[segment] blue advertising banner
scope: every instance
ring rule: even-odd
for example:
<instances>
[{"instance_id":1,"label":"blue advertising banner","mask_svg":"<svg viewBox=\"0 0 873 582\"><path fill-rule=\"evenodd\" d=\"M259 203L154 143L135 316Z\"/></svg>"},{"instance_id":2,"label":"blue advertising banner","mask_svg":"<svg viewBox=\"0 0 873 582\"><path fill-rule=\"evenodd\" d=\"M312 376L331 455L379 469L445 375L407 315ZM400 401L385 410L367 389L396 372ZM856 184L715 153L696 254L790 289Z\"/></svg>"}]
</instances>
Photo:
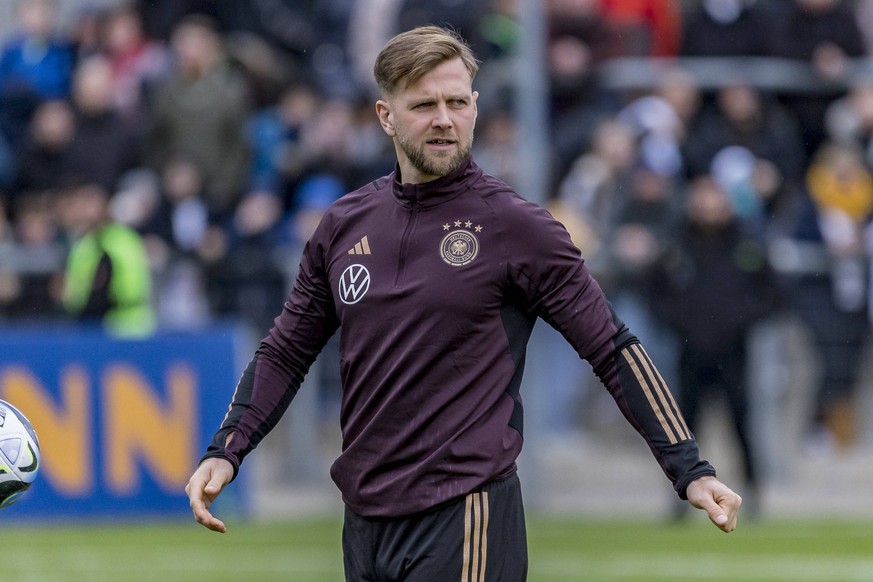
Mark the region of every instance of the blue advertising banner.
<instances>
[{"instance_id":1,"label":"blue advertising banner","mask_svg":"<svg viewBox=\"0 0 873 582\"><path fill-rule=\"evenodd\" d=\"M18 407L33 424L40 442L41 464L36 482L23 498L0 514L0 518L46 517L50 518L190 514L184 487L199 458L224 415L235 384L245 363L246 337L240 328L225 326L194 333L162 333L145 340L122 340L111 338L98 329L67 328L24 330L0 330L0 397ZM239 498L241 485L234 484Z\"/></svg>"}]
</instances>

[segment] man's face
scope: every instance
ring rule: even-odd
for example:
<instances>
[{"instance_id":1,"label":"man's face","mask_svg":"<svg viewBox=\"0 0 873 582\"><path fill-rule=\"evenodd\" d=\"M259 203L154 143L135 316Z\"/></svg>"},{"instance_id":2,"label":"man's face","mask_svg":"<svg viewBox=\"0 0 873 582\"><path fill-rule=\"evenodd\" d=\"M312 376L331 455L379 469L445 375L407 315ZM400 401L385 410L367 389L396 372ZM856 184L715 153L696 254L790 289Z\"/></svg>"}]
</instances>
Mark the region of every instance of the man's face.
<instances>
[{"instance_id":1,"label":"man's face","mask_svg":"<svg viewBox=\"0 0 873 582\"><path fill-rule=\"evenodd\" d=\"M387 100L379 100L375 106L382 126L386 133L394 139L403 183L424 183L448 174L460 167L470 153L477 113L477 92L472 91L472 80L460 57L442 63L413 84L403 87Z\"/></svg>"}]
</instances>

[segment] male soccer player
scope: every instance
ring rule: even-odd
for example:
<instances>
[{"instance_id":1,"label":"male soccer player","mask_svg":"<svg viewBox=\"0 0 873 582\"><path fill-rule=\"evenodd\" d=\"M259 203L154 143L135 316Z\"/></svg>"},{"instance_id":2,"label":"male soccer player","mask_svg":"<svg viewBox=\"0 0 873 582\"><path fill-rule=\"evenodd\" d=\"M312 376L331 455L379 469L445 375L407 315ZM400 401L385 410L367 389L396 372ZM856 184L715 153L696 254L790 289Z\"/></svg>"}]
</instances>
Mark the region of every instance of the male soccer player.
<instances>
[{"instance_id":1,"label":"male soccer player","mask_svg":"<svg viewBox=\"0 0 873 582\"><path fill-rule=\"evenodd\" d=\"M713 466L700 459L698 448L668 390L640 343L615 315L563 227L544 210L518 196L507 185L484 173L470 157L479 94L471 89L479 65L465 42L451 31L429 25L391 38L376 60L375 75L383 97L375 103L379 122L396 146L395 171L343 197L329 209L304 250L294 290L237 385L230 409L186 489L197 522L222 533L226 526L209 512L209 505L236 474L243 459L275 425L294 396L307 369L329 337L341 328L342 452L330 471L346 506L342 543L347 580L523 582L527 572L526 532L516 462L522 446L522 409L519 391L527 341L537 316L554 326L592 366L633 427L643 436L680 497L707 511L711 520L726 533L734 529L741 498L715 478Z\"/></svg>"}]
</instances>

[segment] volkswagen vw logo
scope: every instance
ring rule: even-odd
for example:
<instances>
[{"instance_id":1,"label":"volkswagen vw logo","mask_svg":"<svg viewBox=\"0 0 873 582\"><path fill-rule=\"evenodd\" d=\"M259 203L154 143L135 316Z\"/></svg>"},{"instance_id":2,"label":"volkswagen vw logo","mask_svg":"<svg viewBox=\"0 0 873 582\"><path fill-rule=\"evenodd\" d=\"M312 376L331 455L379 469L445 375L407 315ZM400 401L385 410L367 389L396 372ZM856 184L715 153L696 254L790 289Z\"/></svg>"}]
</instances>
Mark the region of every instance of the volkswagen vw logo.
<instances>
[{"instance_id":1,"label":"volkswagen vw logo","mask_svg":"<svg viewBox=\"0 0 873 582\"><path fill-rule=\"evenodd\" d=\"M340 298L343 303L351 305L356 303L361 300L368 290L370 285L370 274L364 265L354 264L346 268L341 275L338 288Z\"/></svg>"}]
</instances>

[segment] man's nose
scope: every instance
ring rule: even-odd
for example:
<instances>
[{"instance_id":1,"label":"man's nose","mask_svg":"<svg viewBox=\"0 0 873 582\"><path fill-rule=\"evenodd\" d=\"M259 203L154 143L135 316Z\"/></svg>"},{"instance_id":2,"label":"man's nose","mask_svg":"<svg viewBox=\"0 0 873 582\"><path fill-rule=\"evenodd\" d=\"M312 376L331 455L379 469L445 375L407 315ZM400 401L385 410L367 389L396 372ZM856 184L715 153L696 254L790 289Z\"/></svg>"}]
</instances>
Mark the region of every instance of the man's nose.
<instances>
[{"instance_id":1,"label":"man's nose","mask_svg":"<svg viewBox=\"0 0 873 582\"><path fill-rule=\"evenodd\" d=\"M432 123L433 127L451 127L452 123L451 119L449 115L448 107L444 104L439 104L436 108L434 117Z\"/></svg>"}]
</instances>

